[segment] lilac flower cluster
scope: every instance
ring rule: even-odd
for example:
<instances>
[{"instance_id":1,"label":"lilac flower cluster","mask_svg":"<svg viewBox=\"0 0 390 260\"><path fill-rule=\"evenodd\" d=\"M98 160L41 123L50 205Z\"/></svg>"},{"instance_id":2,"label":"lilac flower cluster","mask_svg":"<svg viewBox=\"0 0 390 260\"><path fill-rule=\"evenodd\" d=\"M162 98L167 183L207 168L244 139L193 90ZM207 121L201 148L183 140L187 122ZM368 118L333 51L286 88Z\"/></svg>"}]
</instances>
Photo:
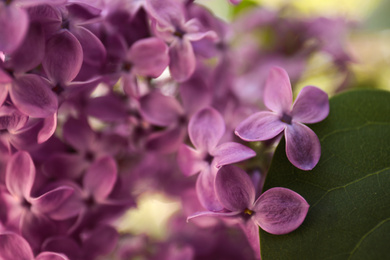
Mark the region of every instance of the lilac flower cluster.
<instances>
[{"instance_id":1,"label":"lilac flower cluster","mask_svg":"<svg viewBox=\"0 0 390 260\"><path fill-rule=\"evenodd\" d=\"M261 192L272 154L268 152L284 133L288 160L299 169L310 170L318 163L321 152L320 143L315 133L306 125L323 120L329 113L328 95L318 88L310 86L303 89L293 104L289 75L295 83L304 71L308 57L321 51L331 57L333 63L345 70L349 57L342 48L341 34L329 39L329 32L344 26L342 22L325 18L306 20L282 17L277 12L256 8L228 24L194 1L174 0L105 0L99 1L77 0L0 0L0 259L75 260L94 259L111 254L114 259L129 259L140 256L150 259L254 259L260 258L258 227L272 234L286 234L298 228L305 219L309 206L303 197L291 190L280 187ZM182 210L172 219L167 240L162 242L147 237L119 234L113 223L126 211L137 206L137 199L143 192L163 192L182 201ZM269 33L264 39L259 39L258 34Z\"/></svg>"}]
</instances>

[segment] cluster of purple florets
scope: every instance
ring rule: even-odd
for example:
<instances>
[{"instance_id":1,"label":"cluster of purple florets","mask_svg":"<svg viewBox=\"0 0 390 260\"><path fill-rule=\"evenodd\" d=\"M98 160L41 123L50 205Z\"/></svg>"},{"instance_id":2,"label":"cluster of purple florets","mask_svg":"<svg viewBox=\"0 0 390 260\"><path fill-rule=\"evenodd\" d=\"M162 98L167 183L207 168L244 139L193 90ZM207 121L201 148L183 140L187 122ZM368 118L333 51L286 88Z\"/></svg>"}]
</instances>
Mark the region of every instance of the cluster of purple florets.
<instances>
[{"instance_id":1,"label":"cluster of purple florets","mask_svg":"<svg viewBox=\"0 0 390 260\"><path fill-rule=\"evenodd\" d=\"M148 259L256 259L260 257L258 227L272 234L286 234L298 228L305 219L309 206L301 195L279 186L262 193L262 186L269 166L274 145L285 135L287 158L298 168L309 171L317 164L321 153L320 143L315 133L305 125L323 120L330 113L327 93L311 86L304 88L294 103L291 85L301 77L310 56L322 52L343 73L347 73L348 56L344 51L341 39L346 28L344 21L325 18L298 19L258 7L252 9L228 24L194 1L176 0L71 0L12 0L0 2L0 259L85 260L103 257L121 260L136 258ZM183 209L171 218L166 241L156 241L146 235L140 236L118 232L114 223L126 211L137 206L137 198L147 192L162 192L181 201Z\"/></svg>"}]
</instances>

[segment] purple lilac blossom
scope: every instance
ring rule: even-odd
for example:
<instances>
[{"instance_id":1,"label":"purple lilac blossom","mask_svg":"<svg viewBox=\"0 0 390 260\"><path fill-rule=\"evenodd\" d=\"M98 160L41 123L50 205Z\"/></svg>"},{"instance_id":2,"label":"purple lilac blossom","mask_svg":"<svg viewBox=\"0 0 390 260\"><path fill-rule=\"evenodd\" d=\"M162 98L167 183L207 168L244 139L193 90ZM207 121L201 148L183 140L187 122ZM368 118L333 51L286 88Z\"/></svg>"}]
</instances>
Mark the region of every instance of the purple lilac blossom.
<instances>
[{"instance_id":1,"label":"purple lilac blossom","mask_svg":"<svg viewBox=\"0 0 390 260\"><path fill-rule=\"evenodd\" d=\"M224 119L217 110L210 107L198 111L191 119L188 126L189 137L195 149L183 144L178 151L178 163L184 174L189 176L200 172L197 181L196 187L199 200L206 209L213 210L220 210L222 208L215 195L214 186L214 181L216 172L221 166L245 160L255 156L255 152L249 148L241 144L233 142L227 142L219 144L220 140L225 132L225 126Z\"/></svg>"},{"instance_id":2,"label":"purple lilac blossom","mask_svg":"<svg viewBox=\"0 0 390 260\"><path fill-rule=\"evenodd\" d=\"M220 211L199 212L187 218L188 220L202 216L210 216L234 218L238 219L246 234L250 243L258 256L260 255L259 248L259 239L257 230L257 226L272 234L279 235L289 233L298 228L304 220L308 211L309 207L305 199L293 191L285 188L278 187L267 190L256 200L255 188L249 176L241 169L235 166L228 165L221 167L216 176L215 183L215 191L218 198L224 209Z\"/></svg>"},{"instance_id":3,"label":"purple lilac blossom","mask_svg":"<svg viewBox=\"0 0 390 260\"><path fill-rule=\"evenodd\" d=\"M238 125L235 132L242 139L248 141L262 141L271 139L284 132L286 140L286 149L287 157L293 165L303 170L309 170L313 169L319 160L321 152L320 142L314 132L302 123L309 124L319 122L326 118L329 112L329 103L327 94L318 88L311 86L304 87L292 105L292 92L289 78L286 71L278 67L276 67L271 70L267 80L264 92L264 105L272 111L263 111L253 114Z\"/></svg>"}]
</instances>

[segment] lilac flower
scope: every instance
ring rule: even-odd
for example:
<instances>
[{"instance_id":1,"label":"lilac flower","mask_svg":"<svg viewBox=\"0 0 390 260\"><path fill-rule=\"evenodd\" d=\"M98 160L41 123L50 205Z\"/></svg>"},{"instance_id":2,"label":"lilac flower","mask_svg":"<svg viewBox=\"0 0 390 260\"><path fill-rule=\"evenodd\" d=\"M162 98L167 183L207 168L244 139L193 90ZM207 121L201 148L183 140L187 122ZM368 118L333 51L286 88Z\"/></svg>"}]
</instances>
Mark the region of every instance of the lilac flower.
<instances>
[{"instance_id":1,"label":"lilac flower","mask_svg":"<svg viewBox=\"0 0 390 260\"><path fill-rule=\"evenodd\" d=\"M171 74L174 79L180 82L187 80L191 76L195 69L196 65L196 60L193 48L191 44L192 41L198 41L206 37L213 39L217 39L217 35L213 31L202 32L198 29L201 27L197 19L186 20L184 16L184 8L180 3L174 0L158 1L160 0L147 0L146 3L148 13L155 19L154 25L155 33L161 38L170 43L169 51L170 65L169 65Z\"/></svg>"},{"instance_id":2,"label":"lilac flower","mask_svg":"<svg viewBox=\"0 0 390 260\"><path fill-rule=\"evenodd\" d=\"M221 167L217 174L215 181L215 188L216 194L220 202L224 206L224 211L214 212L210 211L197 213L189 217L188 220L201 216L211 216L235 218L239 221L245 232L254 250L259 253L259 239L257 229L258 225L264 230L272 234L279 235L290 233L299 227L305 219L309 206L303 197L291 190L279 187L269 189L265 192L255 201L255 188L249 176L241 169L235 166L228 165Z\"/></svg>"},{"instance_id":3,"label":"lilac flower","mask_svg":"<svg viewBox=\"0 0 390 260\"><path fill-rule=\"evenodd\" d=\"M19 151L11 157L7 165L5 177L5 182L8 193L6 192L0 195L8 202L10 209L8 213L7 226L16 226L34 249L38 247L40 242L52 231L52 223L50 219L63 220L69 217L68 213L61 214L57 212L60 206L72 195L74 191L71 187L62 185L54 189L49 190L36 198L31 195L36 175L36 170L31 157L26 151Z\"/></svg>"},{"instance_id":4,"label":"lilac flower","mask_svg":"<svg viewBox=\"0 0 390 260\"><path fill-rule=\"evenodd\" d=\"M180 148L178 154L178 162L179 166L185 175L189 176L201 172L198 177L196 186L198 197L203 206L210 210L220 210L222 208L215 195L214 186L214 181L217 168L229 164L245 160L255 156L255 152L249 148L241 144L234 142L227 142L218 144L225 132L225 125L224 120L218 111L210 107L208 107L197 112L191 119L188 126L189 137L195 149L183 144Z\"/></svg>"},{"instance_id":5,"label":"lilac flower","mask_svg":"<svg viewBox=\"0 0 390 260\"><path fill-rule=\"evenodd\" d=\"M329 112L329 103L327 94L318 88L311 86L305 87L299 94L293 105L292 102L292 94L290 82L287 73L284 69L275 66L270 72L264 91L264 105L272 111L263 111L253 114L238 125L235 132L242 139L248 141L262 141L272 139L284 131L286 142L286 151L289 161L295 166L303 170L312 170L318 162L321 154L321 149L319 140L315 133L302 123L315 123L321 121L326 118Z\"/></svg>"},{"instance_id":6,"label":"lilac flower","mask_svg":"<svg viewBox=\"0 0 390 260\"><path fill-rule=\"evenodd\" d=\"M62 260L69 260L65 255L52 252L42 252L34 258L33 252L30 246L26 240L21 236L15 233L11 232L0 233L0 255L2 260Z\"/></svg>"},{"instance_id":7,"label":"lilac flower","mask_svg":"<svg viewBox=\"0 0 390 260\"><path fill-rule=\"evenodd\" d=\"M161 39L154 37L143 39L137 41L126 51L124 59L122 63L122 71L125 92L129 95L139 98L140 94L138 89L136 76L152 77L153 78L159 77L169 63L168 48L166 44Z\"/></svg>"}]
</instances>

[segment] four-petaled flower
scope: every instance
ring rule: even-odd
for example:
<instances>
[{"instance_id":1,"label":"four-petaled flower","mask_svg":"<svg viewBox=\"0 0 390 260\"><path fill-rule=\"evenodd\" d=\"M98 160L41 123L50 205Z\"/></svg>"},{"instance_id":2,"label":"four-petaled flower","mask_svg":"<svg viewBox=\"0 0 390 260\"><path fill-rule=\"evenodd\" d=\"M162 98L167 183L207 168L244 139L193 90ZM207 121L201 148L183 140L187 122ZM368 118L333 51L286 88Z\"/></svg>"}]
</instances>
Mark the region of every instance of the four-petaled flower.
<instances>
[{"instance_id":1,"label":"four-petaled flower","mask_svg":"<svg viewBox=\"0 0 390 260\"><path fill-rule=\"evenodd\" d=\"M290 233L299 227L305 219L309 206L305 199L295 192L289 189L280 187L272 188L266 191L255 201L256 194L254 186L250 178L241 168L231 165L221 167L217 174L215 181L215 192L220 202L223 206L224 210L216 212L211 211L196 213L188 218L188 220L200 216L212 216L236 218L238 220L254 250L257 251L259 257L259 247L258 226L269 233L278 235Z\"/></svg>"},{"instance_id":2,"label":"four-petaled flower","mask_svg":"<svg viewBox=\"0 0 390 260\"><path fill-rule=\"evenodd\" d=\"M326 118L329 112L329 103L327 94L323 91L313 86L307 86L302 89L293 105L292 102L292 92L290 82L287 73L284 69L275 66L271 70L266 82L264 93L264 105L272 111L264 111L258 112L250 116L238 125L235 132L241 139L248 141L263 141L271 139L277 136L284 131L284 135L286 140L286 151L289 161L295 166L303 170L312 170L318 162L321 154L321 149L320 142L316 134L308 127L302 123L310 124L319 122Z\"/></svg>"}]
</instances>

